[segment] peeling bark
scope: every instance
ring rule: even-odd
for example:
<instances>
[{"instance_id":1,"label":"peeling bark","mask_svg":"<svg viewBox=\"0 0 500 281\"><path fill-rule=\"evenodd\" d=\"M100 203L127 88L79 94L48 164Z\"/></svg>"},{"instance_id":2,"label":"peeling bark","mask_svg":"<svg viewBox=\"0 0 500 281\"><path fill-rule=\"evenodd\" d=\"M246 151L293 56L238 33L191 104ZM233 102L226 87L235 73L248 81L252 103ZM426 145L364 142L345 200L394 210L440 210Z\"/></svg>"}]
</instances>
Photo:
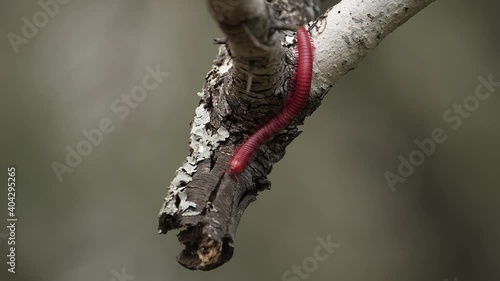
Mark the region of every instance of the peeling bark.
<instances>
[{"instance_id":1,"label":"peeling bark","mask_svg":"<svg viewBox=\"0 0 500 281\"><path fill-rule=\"evenodd\" d=\"M168 188L167 195L159 214L159 233L166 233L171 230L180 229L179 240L186 248L176 257L179 263L189 269L209 270L218 267L231 259L234 250L235 234L242 215L249 204L256 199L258 192L269 189L271 184L267 178L274 164L284 156L286 147L301 133L297 127L317 108L328 91L341 76L353 69L362 58L378 45L385 36L434 0L365 1L361 0L344 0L318 18L319 0L295 0L269 1L259 0L207 0L209 10L227 37L222 46L212 68L207 75L205 84L192 126L190 137L190 153ZM281 109L294 63L294 40L288 36L293 33L282 29L291 26L300 26L313 19L309 29L316 47L312 89L310 98L304 111L293 124L274 137L259 150L244 172L237 177L224 173L235 148L244 141L247 137Z\"/></svg>"}]
</instances>

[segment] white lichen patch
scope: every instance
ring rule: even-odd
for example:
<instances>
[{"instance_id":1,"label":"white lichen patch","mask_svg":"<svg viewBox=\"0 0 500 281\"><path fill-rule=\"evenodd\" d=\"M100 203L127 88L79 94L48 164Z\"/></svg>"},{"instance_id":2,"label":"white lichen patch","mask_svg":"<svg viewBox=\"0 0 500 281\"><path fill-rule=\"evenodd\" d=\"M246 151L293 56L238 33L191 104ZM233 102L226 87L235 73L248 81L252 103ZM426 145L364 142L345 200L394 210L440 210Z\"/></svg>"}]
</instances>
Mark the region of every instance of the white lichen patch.
<instances>
[{"instance_id":1,"label":"white lichen patch","mask_svg":"<svg viewBox=\"0 0 500 281\"><path fill-rule=\"evenodd\" d=\"M195 216L201 214L201 212L199 211L191 210L187 210L183 212L182 215L185 216Z\"/></svg>"},{"instance_id":2,"label":"white lichen patch","mask_svg":"<svg viewBox=\"0 0 500 281\"><path fill-rule=\"evenodd\" d=\"M197 170L198 163L209 158L222 141L226 140L229 136L229 132L225 127L220 127L215 134L205 128L210 121L210 112L204 106L204 102L195 109L195 116L190 135L190 146L193 152L186 159L180 168L176 171L176 175L169 186L166 198L159 215L165 213L172 216L180 210L183 216L192 216L200 214L200 211L195 211L196 205L194 202L188 201L186 189L186 185L192 180L192 177ZM179 200L179 204L176 206L177 199ZM199 95L203 96L203 92Z\"/></svg>"},{"instance_id":3,"label":"white lichen patch","mask_svg":"<svg viewBox=\"0 0 500 281\"><path fill-rule=\"evenodd\" d=\"M192 177L189 175L186 172L182 167L177 170L177 173L175 177L172 181L171 184L177 186L185 185L186 183L191 181Z\"/></svg>"},{"instance_id":4,"label":"white lichen patch","mask_svg":"<svg viewBox=\"0 0 500 281\"><path fill-rule=\"evenodd\" d=\"M224 127L220 127L217 131L217 133L221 140L226 140L229 136L230 135L228 130Z\"/></svg>"},{"instance_id":5,"label":"white lichen patch","mask_svg":"<svg viewBox=\"0 0 500 281\"><path fill-rule=\"evenodd\" d=\"M221 76L228 72L232 67L232 61L229 57L225 58L222 64L218 69L218 75Z\"/></svg>"},{"instance_id":6,"label":"white lichen patch","mask_svg":"<svg viewBox=\"0 0 500 281\"><path fill-rule=\"evenodd\" d=\"M289 46L294 44L295 40L295 36L286 36L283 44L285 46Z\"/></svg>"},{"instance_id":7,"label":"white lichen patch","mask_svg":"<svg viewBox=\"0 0 500 281\"><path fill-rule=\"evenodd\" d=\"M181 169L182 169L188 174L192 174L197 171L196 167L197 168L196 166L191 164L190 162L186 161L185 161L182 166Z\"/></svg>"}]
</instances>

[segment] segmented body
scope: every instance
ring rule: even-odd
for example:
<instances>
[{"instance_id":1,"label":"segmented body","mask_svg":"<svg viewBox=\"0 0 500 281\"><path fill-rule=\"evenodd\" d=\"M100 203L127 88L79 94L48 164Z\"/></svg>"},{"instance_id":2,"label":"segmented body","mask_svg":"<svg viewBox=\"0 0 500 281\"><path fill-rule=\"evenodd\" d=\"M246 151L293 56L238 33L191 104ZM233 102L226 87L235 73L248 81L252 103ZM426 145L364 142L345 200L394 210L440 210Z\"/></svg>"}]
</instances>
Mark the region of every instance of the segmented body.
<instances>
[{"instance_id":1,"label":"segmented body","mask_svg":"<svg viewBox=\"0 0 500 281\"><path fill-rule=\"evenodd\" d=\"M229 173L234 175L239 174L243 171L258 149L268 140L288 126L302 111L308 100L311 85L313 62L313 46L308 32L304 27L300 27L297 31L297 52L298 56L296 65L296 69L292 78L288 91L289 99L281 112L258 130L246 140L242 146L237 150L229 162Z\"/></svg>"}]
</instances>

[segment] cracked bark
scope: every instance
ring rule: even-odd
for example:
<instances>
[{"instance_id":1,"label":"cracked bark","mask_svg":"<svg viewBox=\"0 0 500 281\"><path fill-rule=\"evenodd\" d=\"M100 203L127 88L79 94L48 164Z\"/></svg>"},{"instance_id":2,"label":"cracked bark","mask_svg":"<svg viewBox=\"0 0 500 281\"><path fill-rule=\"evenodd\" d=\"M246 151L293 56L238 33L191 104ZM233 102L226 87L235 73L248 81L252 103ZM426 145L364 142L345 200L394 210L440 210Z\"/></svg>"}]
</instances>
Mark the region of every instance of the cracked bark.
<instances>
[{"instance_id":1,"label":"cracked bark","mask_svg":"<svg viewBox=\"0 0 500 281\"><path fill-rule=\"evenodd\" d=\"M210 270L227 262L233 255L236 230L243 213L259 192L270 188L271 183L266 179L274 164L283 158L286 147L302 132L296 127L302 124L306 116L312 114L328 91L339 78L354 68L361 59L379 44L383 38L434 0L405 0L383 1L344 0L319 17L319 0L286 0L276 1L254 0L207 0L209 10L227 37L220 49L213 66L207 75L200 103L197 108L191 131L190 154L179 169L167 192L167 196L159 214L159 233L181 228L178 238L185 247L177 257L179 263L188 269ZM300 26L312 20L310 30L315 47L313 82L308 103L304 111L293 124L274 137L260 149L243 173L236 178L224 173L234 149L267 120L281 110L294 62L294 42L286 35L292 35L291 31L281 30L287 26Z\"/></svg>"}]
</instances>

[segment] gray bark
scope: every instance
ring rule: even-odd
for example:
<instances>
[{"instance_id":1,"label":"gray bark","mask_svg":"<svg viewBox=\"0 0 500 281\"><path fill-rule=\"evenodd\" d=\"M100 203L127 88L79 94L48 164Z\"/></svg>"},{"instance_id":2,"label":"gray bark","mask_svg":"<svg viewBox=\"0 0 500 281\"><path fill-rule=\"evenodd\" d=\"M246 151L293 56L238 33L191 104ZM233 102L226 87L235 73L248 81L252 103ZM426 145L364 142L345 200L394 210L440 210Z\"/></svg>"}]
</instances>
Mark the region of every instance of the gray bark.
<instances>
[{"instance_id":1,"label":"gray bark","mask_svg":"<svg viewBox=\"0 0 500 281\"><path fill-rule=\"evenodd\" d=\"M207 75L205 84L192 126L190 138L190 153L168 188L167 195L159 213L159 232L164 233L176 229L181 229L178 239L186 248L176 257L179 263L189 269L210 270L227 262L233 255L236 230L245 210L259 192L270 188L271 183L267 179L273 164L281 160L285 154L285 148L302 132L296 127L320 105L323 98L336 81L351 69L388 34L434 0L410 0L382 1L344 0L319 17L319 1L284 0L280 1L250 0L207 0L209 10L226 36L212 68ZM303 25L315 19L309 27L316 48L313 81L310 98L304 111L293 124L275 136L260 149L243 173L236 177L224 172L235 148L281 109L284 102L289 79L294 63L294 43L288 35L294 34L287 27Z\"/></svg>"}]
</instances>

